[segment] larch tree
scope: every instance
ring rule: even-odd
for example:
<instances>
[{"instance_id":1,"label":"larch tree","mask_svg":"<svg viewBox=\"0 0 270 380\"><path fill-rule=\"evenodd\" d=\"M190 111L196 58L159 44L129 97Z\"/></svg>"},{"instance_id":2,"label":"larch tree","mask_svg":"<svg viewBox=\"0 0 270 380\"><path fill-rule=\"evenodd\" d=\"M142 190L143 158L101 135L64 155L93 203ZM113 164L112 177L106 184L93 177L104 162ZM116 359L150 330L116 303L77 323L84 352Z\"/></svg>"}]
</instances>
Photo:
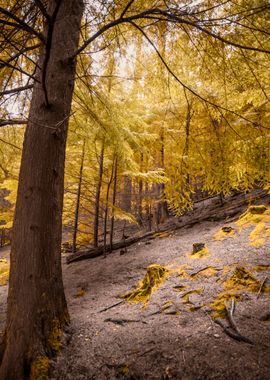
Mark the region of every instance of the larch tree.
<instances>
[{"instance_id":1,"label":"larch tree","mask_svg":"<svg viewBox=\"0 0 270 380\"><path fill-rule=\"evenodd\" d=\"M214 100L205 99L206 95L195 86L190 87L179 78L174 68L159 51L155 42L156 28L159 23L169 23L168 31L175 40L183 31L199 42L204 39L215 43L219 47L228 46L229 50L244 51L246 56L250 53L261 55L270 53L264 37L267 33L267 16L256 24L262 13L269 11L269 2L264 0L232 2L203 1L191 3L174 1L152 0L109 1L55 0L11 1L5 0L5 7L0 7L1 41L0 63L3 74L0 84L2 97L21 93L25 91L32 91L28 117L24 119L11 119L7 113L1 115L0 126L27 124L23 147L11 250L11 264L6 327L0 350L1 363L0 378L4 380L15 380L40 378L48 373L49 357L59 351L61 331L69 321L69 317L63 287L61 268L61 245L65 150L76 71L76 58L80 53L88 51L88 46L103 49L114 39L121 40L121 34L126 34L129 40L133 33L139 33L177 83L209 105L223 111L227 109L224 105L217 105ZM102 44L96 43L100 36Z\"/></svg>"}]
</instances>

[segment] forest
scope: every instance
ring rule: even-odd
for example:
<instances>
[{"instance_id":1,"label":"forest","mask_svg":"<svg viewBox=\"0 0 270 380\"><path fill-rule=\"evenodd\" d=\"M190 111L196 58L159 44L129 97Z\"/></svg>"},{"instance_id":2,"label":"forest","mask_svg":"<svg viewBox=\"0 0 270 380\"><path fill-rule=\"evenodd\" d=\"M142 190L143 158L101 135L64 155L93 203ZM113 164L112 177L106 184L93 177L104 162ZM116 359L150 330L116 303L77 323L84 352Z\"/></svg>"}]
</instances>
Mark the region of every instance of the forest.
<instances>
[{"instance_id":1,"label":"forest","mask_svg":"<svg viewBox=\"0 0 270 380\"><path fill-rule=\"evenodd\" d=\"M270 309L269 305L270 281L270 1L263 0L2 0L0 7L0 352L0 380L159 379L207 380L214 379L270 379Z\"/></svg>"}]
</instances>

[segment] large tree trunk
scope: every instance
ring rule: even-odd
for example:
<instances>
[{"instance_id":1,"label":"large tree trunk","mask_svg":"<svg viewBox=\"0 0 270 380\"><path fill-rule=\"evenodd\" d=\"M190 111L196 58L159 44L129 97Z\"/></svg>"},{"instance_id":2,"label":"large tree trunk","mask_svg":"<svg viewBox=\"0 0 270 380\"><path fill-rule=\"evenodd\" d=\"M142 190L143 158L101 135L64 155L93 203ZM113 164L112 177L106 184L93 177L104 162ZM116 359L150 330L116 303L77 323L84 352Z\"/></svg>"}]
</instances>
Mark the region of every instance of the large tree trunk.
<instances>
[{"instance_id":1,"label":"large tree trunk","mask_svg":"<svg viewBox=\"0 0 270 380\"><path fill-rule=\"evenodd\" d=\"M52 33L50 52L44 48L41 51L39 63L41 69L39 76L40 83L36 82L33 92L28 123L25 135L20 173L11 252L11 266L8 301L7 320L4 339L1 345L1 362L0 376L1 380L14 380L44 378L48 370L48 358L60 349L60 332L69 319L62 281L61 260L61 244L64 171L66 136L74 84L75 63L69 59L75 53L78 46L80 25L83 9L83 1L63 0L61 2L52 0L48 4L48 13L52 15L58 3L60 5ZM42 82L42 73L46 67L46 79ZM44 34L48 33L47 27Z\"/></svg>"}]
</instances>

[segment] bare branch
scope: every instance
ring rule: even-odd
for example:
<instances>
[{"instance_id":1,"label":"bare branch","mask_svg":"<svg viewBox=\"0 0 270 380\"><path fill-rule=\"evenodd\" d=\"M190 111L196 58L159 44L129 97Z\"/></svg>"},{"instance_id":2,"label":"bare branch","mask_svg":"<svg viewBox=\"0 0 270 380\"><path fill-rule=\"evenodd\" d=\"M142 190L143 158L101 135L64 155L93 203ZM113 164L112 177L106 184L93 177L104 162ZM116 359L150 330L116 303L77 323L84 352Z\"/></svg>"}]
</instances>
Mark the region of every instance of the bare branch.
<instances>
[{"instance_id":1,"label":"bare branch","mask_svg":"<svg viewBox=\"0 0 270 380\"><path fill-rule=\"evenodd\" d=\"M28 90L33 88L33 84L29 84L29 85L18 87L13 89L7 90L0 92L0 96L9 95L9 94L18 93L23 91Z\"/></svg>"},{"instance_id":2,"label":"bare branch","mask_svg":"<svg viewBox=\"0 0 270 380\"><path fill-rule=\"evenodd\" d=\"M123 18L123 16L105 25L84 42L82 46L80 47L72 58L79 54L91 43L101 35L105 32L113 27L123 23L128 23L137 20L153 19L178 24L184 24L189 25L214 38L228 45L236 47L241 49L255 51L270 54L270 50L267 49L254 47L241 44L227 39L209 30L202 25L201 26L198 20L192 21L186 17L186 19L182 16L157 8L153 9L149 9L138 14ZM203 24L204 19L201 23Z\"/></svg>"},{"instance_id":3,"label":"bare branch","mask_svg":"<svg viewBox=\"0 0 270 380\"><path fill-rule=\"evenodd\" d=\"M124 9L120 16L120 19L123 18L123 17L126 13L135 0L130 0Z\"/></svg>"},{"instance_id":4,"label":"bare branch","mask_svg":"<svg viewBox=\"0 0 270 380\"><path fill-rule=\"evenodd\" d=\"M28 121L27 120L19 119L0 119L0 127L2 127L10 125L24 125L28 123Z\"/></svg>"},{"instance_id":5,"label":"bare branch","mask_svg":"<svg viewBox=\"0 0 270 380\"><path fill-rule=\"evenodd\" d=\"M0 60L0 65L2 62L2 66L5 66L17 71L18 71L36 81L38 80L32 75L33 74L28 73L19 67L13 65L4 61L1 58Z\"/></svg>"},{"instance_id":6,"label":"bare branch","mask_svg":"<svg viewBox=\"0 0 270 380\"><path fill-rule=\"evenodd\" d=\"M46 8L42 2L41 0L34 0L34 1L36 5L39 9L45 18L49 21L50 19L50 17L48 13L47 12Z\"/></svg>"},{"instance_id":7,"label":"bare branch","mask_svg":"<svg viewBox=\"0 0 270 380\"><path fill-rule=\"evenodd\" d=\"M1 7L0 8L0 14L2 13L10 18L15 21L15 23L8 21L4 20L0 20L1 23L6 24L12 26L16 27L14 28L19 28L25 30L25 31L34 35L41 41L45 44L45 40L44 35L34 29L25 22L19 18L15 15L5 9Z\"/></svg>"}]
</instances>

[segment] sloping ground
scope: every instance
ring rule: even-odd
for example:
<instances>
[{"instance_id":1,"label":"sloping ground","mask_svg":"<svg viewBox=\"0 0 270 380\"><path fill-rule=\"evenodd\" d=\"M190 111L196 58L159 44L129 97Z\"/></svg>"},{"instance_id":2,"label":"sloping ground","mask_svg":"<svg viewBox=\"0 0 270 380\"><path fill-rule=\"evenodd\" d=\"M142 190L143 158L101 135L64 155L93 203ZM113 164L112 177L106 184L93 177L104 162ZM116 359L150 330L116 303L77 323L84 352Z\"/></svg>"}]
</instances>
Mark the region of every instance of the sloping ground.
<instances>
[{"instance_id":1,"label":"sloping ground","mask_svg":"<svg viewBox=\"0 0 270 380\"><path fill-rule=\"evenodd\" d=\"M270 279L270 242L268 236L255 247L249 235L257 225L249 224L239 226L233 223L229 224L218 222L205 222L191 228L180 230L170 234L163 235L150 242L141 242L129 248L127 253L120 256L117 251L105 259L101 257L81 262L76 262L64 267L65 282L72 321L73 337L56 362L53 379L220 379L270 379L270 324L268 312L270 312L270 296L268 292L264 292L257 298L259 287L267 275ZM121 302L120 296L137 289L138 282L144 278L148 265L158 264L167 268L171 273L155 289L147 303ZM225 291L236 299L236 309L234 313L234 320L242 335L248 338L253 344L237 341L226 335L221 327L213 322L213 317L224 316L224 303L220 309L220 300ZM194 242L204 242L207 248L205 255L190 255ZM227 237L219 230L224 226L231 226L236 230ZM249 275L256 281L250 285ZM103 310L118 303L115 307ZM266 228L270 227L266 219ZM264 289L269 290L269 284ZM237 273L243 274L238 278ZM212 309L217 305L217 310Z\"/></svg>"},{"instance_id":2,"label":"sloping ground","mask_svg":"<svg viewBox=\"0 0 270 380\"><path fill-rule=\"evenodd\" d=\"M151 241L142 241L128 248L128 252L121 256L118 250L108 256L72 263L67 266L64 258L63 263L64 279L72 322L71 329L73 333L71 339L53 365L52 380L109 379L230 379L265 380L270 378L270 304L269 281L257 299L257 291L267 275L270 280L270 262L269 211L265 209L261 215L246 214L240 223L208 221L168 233L161 234ZM253 344L237 341L226 335L223 330L212 318L225 317L224 299L236 298L235 322L242 335L250 340ZM0 286L0 331L3 326L5 315L5 301L7 286ZM139 290L146 285L148 298L143 297L139 303L125 301L120 296L127 295L127 299L134 301ZM207 249L191 256L193 243L204 242ZM149 265L157 265L159 279L157 283L149 270ZM220 229L225 226L235 229L225 233ZM147 272L149 281L145 281ZM71 338L67 333L66 340Z\"/></svg>"}]
</instances>

